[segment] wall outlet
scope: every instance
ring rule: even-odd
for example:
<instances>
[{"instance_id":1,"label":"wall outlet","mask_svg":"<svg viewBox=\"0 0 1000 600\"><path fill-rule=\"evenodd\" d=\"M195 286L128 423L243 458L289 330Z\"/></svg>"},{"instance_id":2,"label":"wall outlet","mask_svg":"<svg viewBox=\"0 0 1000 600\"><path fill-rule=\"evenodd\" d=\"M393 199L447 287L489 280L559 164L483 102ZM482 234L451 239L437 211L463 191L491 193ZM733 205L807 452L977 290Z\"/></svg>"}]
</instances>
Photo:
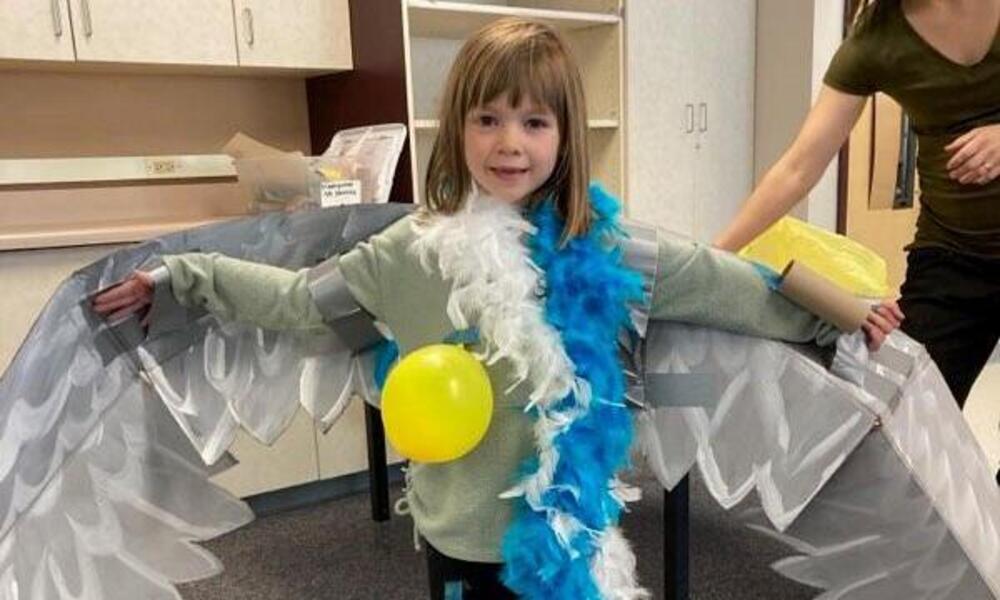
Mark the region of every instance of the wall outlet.
<instances>
[{"instance_id":1,"label":"wall outlet","mask_svg":"<svg viewBox=\"0 0 1000 600\"><path fill-rule=\"evenodd\" d=\"M171 175L175 173L179 170L179 164L176 160L167 158L150 158L145 160L147 174L151 176L160 176Z\"/></svg>"}]
</instances>

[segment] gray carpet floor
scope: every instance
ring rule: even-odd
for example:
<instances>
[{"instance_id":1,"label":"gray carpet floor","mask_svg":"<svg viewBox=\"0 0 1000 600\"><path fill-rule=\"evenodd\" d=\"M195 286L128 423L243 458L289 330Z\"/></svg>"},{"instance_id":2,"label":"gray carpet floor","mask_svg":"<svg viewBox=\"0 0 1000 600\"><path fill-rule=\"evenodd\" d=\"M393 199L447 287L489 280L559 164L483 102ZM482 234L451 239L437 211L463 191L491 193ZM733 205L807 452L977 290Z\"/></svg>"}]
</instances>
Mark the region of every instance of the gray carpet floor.
<instances>
[{"instance_id":1,"label":"gray carpet floor","mask_svg":"<svg viewBox=\"0 0 1000 600\"><path fill-rule=\"evenodd\" d=\"M296 510L266 516L237 531L205 545L222 560L226 571L216 577L180 587L184 600L275 600L279 599L396 600L420 600L428 597L424 555L414 551L411 519L395 515L385 524L371 521L368 494L359 494ZM691 599L698 600L762 599L773 600L803 600L817 597L818 591L786 580L769 569L769 564L791 553L779 543L744 527L736 517L741 506L728 513L718 507L695 476L691 484ZM650 475L638 474L631 480L643 488L643 499L623 518L623 526L638 556L640 579L656 599L663 598L662 491ZM402 494L398 486L392 489L393 501Z\"/></svg>"}]
</instances>

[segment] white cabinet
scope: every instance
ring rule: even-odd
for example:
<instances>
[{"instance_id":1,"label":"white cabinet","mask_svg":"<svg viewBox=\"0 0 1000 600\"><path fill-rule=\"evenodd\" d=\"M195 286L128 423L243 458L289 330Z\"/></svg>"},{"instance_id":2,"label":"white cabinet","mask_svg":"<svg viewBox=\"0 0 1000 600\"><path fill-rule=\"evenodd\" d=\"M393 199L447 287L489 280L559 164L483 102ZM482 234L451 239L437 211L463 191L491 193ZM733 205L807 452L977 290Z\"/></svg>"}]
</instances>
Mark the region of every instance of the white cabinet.
<instances>
[{"instance_id":1,"label":"white cabinet","mask_svg":"<svg viewBox=\"0 0 1000 600\"><path fill-rule=\"evenodd\" d=\"M73 39L69 19L69 10L65 0L4 0L0 6L0 59L19 60L74 61Z\"/></svg>"},{"instance_id":2,"label":"white cabinet","mask_svg":"<svg viewBox=\"0 0 1000 600\"><path fill-rule=\"evenodd\" d=\"M753 177L756 1L750 0L704 0L695 4L698 8L696 29L702 41L694 46L698 49L694 84L698 135L695 188L694 238L709 242L728 225L753 188Z\"/></svg>"},{"instance_id":3,"label":"white cabinet","mask_svg":"<svg viewBox=\"0 0 1000 600\"><path fill-rule=\"evenodd\" d=\"M77 60L84 61L184 65L237 65L232 0L70 0L76 44Z\"/></svg>"},{"instance_id":4,"label":"white cabinet","mask_svg":"<svg viewBox=\"0 0 1000 600\"><path fill-rule=\"evenodd\" d=\"M353 68L349 0L0 0L0 65L23 70L41 66L41 61L62 61L67 67L76 62L87 63L87 71L136 71L136 65L142 65L143 72L268 73L314 75L333 73Z\"/></svg>"},{"instance_id":5,"label":"white cabinet","mask_svg":"<svg viewBox=\"0 0 1000 600\"><path fill-rule=\"evenodd\" d=\"M696 51L682 34L694 27L694 12L689 3L672 0L631 0L628 5L626 19L628 64L628 196L626 206L629 215L668 230L689 235L693 232L694 212L694 182L696 125L694 107L695 95L690 83L694 78L694 58Z\"/></svg>"},{"instance_id":6,"label":"white cabinet","mask_svg":"<svg viewBox=\"0 0 1000 600\"><path fill-rule=\"evenodd\" d=\"M347 0L232 0L237 26L237 40L239 51L240 66L334 70L343 70L352 68L349 6Z\"/></svg>"},{"instance_id":7,"label":"white cabinet","mask_svg":"<svg viewBox=\"0 0 1000 600\"><path fill-rule=\"evenodd\" d=\"M753 123L756 2L752 0L704 0L697 2L678 0L630 0L626 19L628 56L629 114L629 216L708 242L729 222L753 186Z\"/></svg>"}]
</instances>

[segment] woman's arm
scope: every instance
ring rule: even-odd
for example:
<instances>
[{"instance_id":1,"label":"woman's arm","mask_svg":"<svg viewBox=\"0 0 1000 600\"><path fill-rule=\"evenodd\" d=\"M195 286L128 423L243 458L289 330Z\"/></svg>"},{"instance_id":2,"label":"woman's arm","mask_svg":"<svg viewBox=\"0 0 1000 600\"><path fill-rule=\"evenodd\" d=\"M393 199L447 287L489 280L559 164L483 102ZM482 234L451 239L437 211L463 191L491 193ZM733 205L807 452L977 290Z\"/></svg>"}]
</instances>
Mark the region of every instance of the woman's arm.
<instances>
[{"instance_id":1,"label":"woman's arm","mask_svg":"<svg viewBox=\"0 0 1000 600\"><path fill-rule=\"evenodd\" d=\"M830 162L846 140L863 109L866 98L844 93L824 85L819 97L809 113L794 142L766 175L731 223L713 242L716 247L734 252L741 249L794 207L814 186Z\"/></svg>"}]
</instances>

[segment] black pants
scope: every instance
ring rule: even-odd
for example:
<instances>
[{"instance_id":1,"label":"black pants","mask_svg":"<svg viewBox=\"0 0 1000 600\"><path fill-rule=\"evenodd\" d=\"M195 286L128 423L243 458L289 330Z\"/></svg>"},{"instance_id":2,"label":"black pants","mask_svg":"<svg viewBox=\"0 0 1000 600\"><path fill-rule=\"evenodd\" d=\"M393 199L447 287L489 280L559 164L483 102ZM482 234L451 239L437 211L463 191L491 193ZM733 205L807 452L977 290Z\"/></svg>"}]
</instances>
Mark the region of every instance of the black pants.
<instances>
[{"instance_id":1,"label":"black pants","mask_svg":"<svg viewBox=\"0 0 1000 600\"><path fill-rule=\"evenodd\" d=\"M905 316L901 330L925 346L941 371L960 407L964 404L971 388L997 344L1000 333L1000 258L982 258L936 248L919 248L909 252L906 279L901 289L900 306Z\"/></svg>"},{"instance_id":2,"label":"black pants","mask_svg":"<svg viewBox=\"0 0 1000 600\"><path fill-rule=\"evenodd\" d=\"M516 596L500 582L501 563L484 563L463 561L446 556L423 540L426 550L431 600L515 600Z\"/></svg>"}]
</instances>

